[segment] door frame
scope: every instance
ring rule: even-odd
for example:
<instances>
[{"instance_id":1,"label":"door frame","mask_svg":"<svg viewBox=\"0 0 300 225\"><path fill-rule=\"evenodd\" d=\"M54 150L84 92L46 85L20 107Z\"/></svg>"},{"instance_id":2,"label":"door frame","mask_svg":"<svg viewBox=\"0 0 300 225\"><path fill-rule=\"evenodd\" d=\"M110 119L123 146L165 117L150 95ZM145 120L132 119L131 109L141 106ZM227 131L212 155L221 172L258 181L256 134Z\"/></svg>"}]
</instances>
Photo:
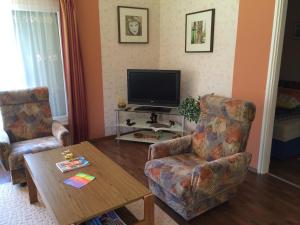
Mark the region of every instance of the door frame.
<instances>
[{"instance_id":1,"label":"door frame","mask_svg":"<svg viewBox=\"0 0 300 225\"><path fill-rule=\"evenodd\" d=\"M265 94L263 115L261 136L260 141L259 157L258 162L258 168L257 172L260 174L268 173L269 169L270 161L273 130L275 114L275 110L277 97L277 92L280 73L281 61L285 29L286 18L287 12L288 0L275 0L275 6L273 22L272 36L270 52L269 60L267 81Z\"/></svg>"}]
</instances>

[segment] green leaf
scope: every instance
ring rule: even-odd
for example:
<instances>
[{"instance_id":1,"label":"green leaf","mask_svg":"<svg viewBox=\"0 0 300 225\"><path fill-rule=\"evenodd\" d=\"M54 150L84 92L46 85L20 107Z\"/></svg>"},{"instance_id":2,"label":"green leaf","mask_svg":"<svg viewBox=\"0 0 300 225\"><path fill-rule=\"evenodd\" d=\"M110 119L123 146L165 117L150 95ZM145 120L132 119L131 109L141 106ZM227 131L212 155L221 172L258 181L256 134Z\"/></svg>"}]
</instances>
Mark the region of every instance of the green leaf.
<instances>
[{"instance_id":1,"label":"green leaf","mask_svg":"<svg viewBox=\"0 0 300 225\"><path fill-rule=\"evenodd\" d=\"M179 113L185 117L188 121L197 123L198 122L201 110L200 109L199 102L201 98L199 95L196 101L196 99L192 97L188 97L183 100L180 104L178 108Z\"/></svg>"}]
</instances>

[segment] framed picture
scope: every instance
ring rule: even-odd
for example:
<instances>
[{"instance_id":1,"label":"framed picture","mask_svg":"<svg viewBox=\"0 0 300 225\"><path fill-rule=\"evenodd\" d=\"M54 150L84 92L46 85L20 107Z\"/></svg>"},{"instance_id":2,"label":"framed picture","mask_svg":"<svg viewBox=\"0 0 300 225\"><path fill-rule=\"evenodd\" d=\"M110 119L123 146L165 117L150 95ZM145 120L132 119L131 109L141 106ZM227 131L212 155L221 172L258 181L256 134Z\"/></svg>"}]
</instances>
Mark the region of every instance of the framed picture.
<instances>
[{"instance_id":1,"label":"framed picture","mask_svg":"<svg viewBox=\"0 0 300 225\"><path fill-rule=\"evenodd\" d=\"M141 8L122 6L118 6L118 23L119 39L119 43L148 43L149 41L149 20L148 22L149 16L149 10L146 8Z\"/></svg>"},{"instance_id":2,"label":"framed picture","mask_svg":"<svg viewBox=\"0 0 300 225\"><path fill-rule=\"evenodd\" d=\"M186 19L185 48L185 52L191 53L196 52L213 52L214 29L214 25L215 9L210 9L208 10L200 11L192 13L186 14Z\"/></svg>"}]
</instances>

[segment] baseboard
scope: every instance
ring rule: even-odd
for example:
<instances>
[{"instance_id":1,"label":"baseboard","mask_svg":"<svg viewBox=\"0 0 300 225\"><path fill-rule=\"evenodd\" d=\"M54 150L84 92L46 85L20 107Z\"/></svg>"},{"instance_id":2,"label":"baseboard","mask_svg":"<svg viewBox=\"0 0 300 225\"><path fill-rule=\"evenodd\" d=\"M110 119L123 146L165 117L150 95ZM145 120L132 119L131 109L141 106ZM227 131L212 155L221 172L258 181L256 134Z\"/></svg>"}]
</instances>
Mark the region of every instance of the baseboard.
<instances>
[{"instance_id":1,"label":"baseboard","mask_svg":"<svg viewBox=\"0 0 300 225\"><path fill-rule=\"evenodd\" d=\"M248 169L250 171L257 174L258 172L256 168L249 166Z\"/></svg>"},{"instance_id":2,"label":"baseboard","mask_svg":"<svg viewBox=\"0 0 300 225\"><path fill-rule=\"evenodd\" d=\"M89 141L91 142L95 142L101 140L112 139L116 137L116 135L108 135L110 136L105 136L101 137L88 140Z\"/></svg>"},{"instance_id":3,"label":"baseboard","mask_svg":"<svg viewBox=\"0 0 300 225\"><path fill-rule=\"evenodd\" d=\"M273 177L279 180L292 186L296 188L300 189L300 186L285 179L271 173L268 173L268 175Z\"/></svg>"}]
</instances>

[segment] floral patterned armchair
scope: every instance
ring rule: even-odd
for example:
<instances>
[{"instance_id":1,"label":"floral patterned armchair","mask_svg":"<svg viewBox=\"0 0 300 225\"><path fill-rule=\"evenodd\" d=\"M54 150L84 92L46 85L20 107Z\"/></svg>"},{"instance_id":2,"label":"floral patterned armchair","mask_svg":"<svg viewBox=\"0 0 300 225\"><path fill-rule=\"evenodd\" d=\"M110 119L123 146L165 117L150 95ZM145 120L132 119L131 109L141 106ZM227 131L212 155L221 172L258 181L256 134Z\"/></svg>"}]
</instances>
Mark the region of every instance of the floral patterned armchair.
<instances>
[{"instance_id":1,"label":"floral patterned armchair","mask_svg":"<svg viewBox=\"0 0 300 225\"><path fill-rule=\"evenodd\" d=\"M255 116L255 105L249 102L211 95L206 95L200 100L201 116L196 131L191 135L185 136L180 138L151 145L149 151L149 160L145 166L145 173L148 178L150 189L156 196L166 203L178 213L187 220L189 220L214 207L232 198L236 193L237 187L246 177L249 164L251 160L251 154L245 151L252 122Z\"/></svg>"},{"instance_id":2,"label":"floral patterned armchair","mask_svg":"<svg viewBox=\"0 0 300 225\"><path fill-rule=\"evenodd\" d=\"M36 88L25 90L0 92L0 104L3 121L3 130L0 130L0 159L5 169L10 170L13 184L26 182L24 168L24 159L23 155L27 153L34 153L61 147L66 146L71 144L71 137L69 132L63 125L56 121L53 121L49 102L49 94L47 88Z\"/></svg>"}]
</instances>

